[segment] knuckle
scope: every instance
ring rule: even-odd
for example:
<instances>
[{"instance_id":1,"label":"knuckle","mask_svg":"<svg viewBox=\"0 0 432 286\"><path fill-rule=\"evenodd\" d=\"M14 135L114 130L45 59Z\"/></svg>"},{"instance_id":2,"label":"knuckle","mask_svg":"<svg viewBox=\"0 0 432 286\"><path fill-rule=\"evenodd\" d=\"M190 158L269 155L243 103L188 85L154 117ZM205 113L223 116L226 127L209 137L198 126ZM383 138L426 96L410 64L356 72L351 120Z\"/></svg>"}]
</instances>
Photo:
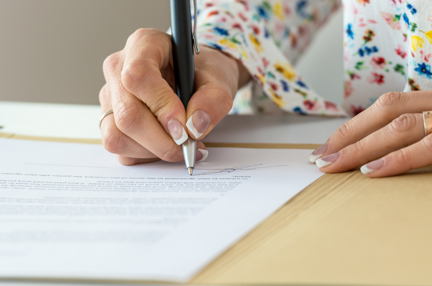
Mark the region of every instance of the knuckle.
<instances>
[{"instance_id":1,"label":"knuckle","mask_svg":"<svg viewBox=\"0 0 432 286\"><path fill-rule=\"evenodd\" d=\"M348 121L339 128L339 132L342 138L347 139L351 138L353 136L354 132L353 127L351 121Z\"/></svg>"},{"instance_id":2,"label":"knuckle","mask_svg":"<svg viewBox=\"0 0 432 286\"><path fill-rule=\"evenodd\" d=\"M121 154L124 150L124 139L122 134L116 130L112 130L115 128L110 128L107 133L109 133L105 136L103 136L102 140L104 148L109 152L115 154Z\"/></svg>"},{"instance_id":3,"label":"knuckle","mask_svg":"<svg viewBox=\"0 0 432 286\"><path fill-rule=\"evenodd\" d=\"M107 84L105 84L102 88L99 93L99 101L102 105L102 103L108 101L110 98L110 93L109 88Z\"/></svg>"},{"instance_id":4,"label":"knuckle","mask_svg":"<svg viewBox=\"0 0 432 286\"><path fill-rule=\"evenodd\" d=\"M180 155L179 154L180 149L179 146L175 145L171 145L173 146L161 156L160 157L161 160L168 162L174 162L176 161L175 158Z\"/></svg>"},{"instance_id":5,"label":"knuckle","mask_svg":"<svg viewBox=\"0 0 432 286\"><path fill-rule=\"evenodd\" d=\"M125 88L133 92L138 91L143 84L148 75L152 68L152 63L148 60L143 59L139 61L133 60L127 64L127 66L123 69L122 74L122 82Z\"/></svg>"},{"instance_id":6,"label":"knuckle","mask_svg":"<svg viewBox=\"0 0 432 286\"><path fill-rule=\"evenodd\" d=\"M415 127L417 123L417 119L415 115L413 114L403 114L391 122L389 126L392 131L398 133L404 133L415 128Z\"/></svg>"},{"instance_id":7,"label":"knuckle","mask_svg":"<svg viewBox=\"0 0 432 286\"><path fill-rule=\"evenodd\" d=\"M103 72L106 74L112 74L115 70L120 60L119 53L117 52L110 55L104 60L103 65Z\"/></svg>"},{"instance_id":8,"label":"knuckle","mask_svg":"<svg viewBox=\"0 0 432 286\"><path fill-rule=\"evenodd\" d=\"M127 41L129 43L140 41L145 37L152 34L159 32L159 31L153 28L140 28L130 35Z\"/></svg>"},{"instance_id":9,"label":"knuckle","mask_svg":"<svg viewBox=\"0 0 432 286\"><path fill-rule=\"evenodd\" d=\"M171 95L164 91L155 92L150 95L145 95L140 98L146 103L146 104L153 114L159 119L173 111L179 111L179 107L178 102L173 102L173 98L177 97L176 96L173 91Z\"/></svg>"},{"instance_id":10,"label":"knuckle","mask_svg":"<svg viewBox=\"0 0 432 286\"><path fill-rule=\"evenodd\" d=\"M117 126L119 130L126 134L129 133L134 130L135 126L139 122L140 116L138 108L134 105L123 101L118 103L115 109L116 111L114 112L115 116L115 121Z\"/></svg>"},{"instance_id":11,"label":"knuckle","mask_svg":"<svg viewBox=\"0 0 432 286\"><path fill-rule=\"evenodd\" d=\"M408 161L409 157L408 151L405 147L405 149L401 149L395 153L394 158L395 164L398 165L406 165L410 162Z\"/></svg>"},{"instance_id":12,"label":"knuckle","mask_svg":"<svg viewBox=\"0 0 432 286\"><path fill-rule=\"evenodd\" d=\"M374 103L375 107L376 107L381 110L386 110L393 107L393 106L401 102L403 96L401 92L388 92L379 97L375 104Z\"/></svg>"},{"instance_id":13,"label":"knuckle","mask_svg":"<svg viewBox=\"0 0 432 286\"><path fill-rule=\"evenodd\" d=\"M364 154L364 151L368 149L368 146L372 146L369 144L371 143L369 138L367 137L366 137L361 140L351 145L352 150L350 151L354 154L358 154L359 155Z\"/></svg>"}]
</instances>

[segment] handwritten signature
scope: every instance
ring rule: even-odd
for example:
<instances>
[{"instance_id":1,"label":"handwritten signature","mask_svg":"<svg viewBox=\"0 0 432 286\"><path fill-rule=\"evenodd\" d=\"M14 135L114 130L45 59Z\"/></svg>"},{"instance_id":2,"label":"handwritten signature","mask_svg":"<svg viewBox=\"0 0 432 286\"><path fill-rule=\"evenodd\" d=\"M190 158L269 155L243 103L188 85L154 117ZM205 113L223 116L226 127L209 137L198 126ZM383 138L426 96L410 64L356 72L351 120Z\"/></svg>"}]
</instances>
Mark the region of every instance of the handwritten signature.
<instances>
[{"instance_id":1,"label":"handwritten signature","mask_svg":"<svg viewBox=\"0 0 432 286\"><path fill-rule=\"evenodd\" d=\"M238 171L246 171L262 169L269 168L285 167L289 165L275 165L265 166L262 164L249 164L251 165L246 165L229 168L228 168L213 170L207 172L201 173L197 173L196 176L200 175L219 174L223 174L223 173L227 174L232 173Z\"/></svg>"}]
</instances>

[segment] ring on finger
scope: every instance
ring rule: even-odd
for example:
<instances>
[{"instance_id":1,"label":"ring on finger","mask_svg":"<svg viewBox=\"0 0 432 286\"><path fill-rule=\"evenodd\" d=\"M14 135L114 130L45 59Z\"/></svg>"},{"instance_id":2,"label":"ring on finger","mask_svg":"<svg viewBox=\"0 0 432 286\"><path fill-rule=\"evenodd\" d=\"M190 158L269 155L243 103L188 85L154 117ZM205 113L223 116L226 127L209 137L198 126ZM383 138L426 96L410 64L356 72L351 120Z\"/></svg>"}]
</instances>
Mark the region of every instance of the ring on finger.
<instances>
[{"instance_id":1,"label":"ring on finger","mask_svg":"<svg viewBox=\"0 0 432 286\"><path fill-rule=\"evenodd\" d=\"M111 114L113 114L113 110L112 109L108 111L103 114L100 119L99 125L99 129L101 129L101 125L104 118Z\"/></svg>"},{"instance_id":2,"label":"ring on finger","mask_svg":"<svg viewBox=\"0 0 432 286\"><path fill-rule=\"evenodd\" d=\"M432 111L425 111L424 113L423 111L423 116L424 130L425 136L426 136L432 133Z\"/></svg>"}]
</instances>

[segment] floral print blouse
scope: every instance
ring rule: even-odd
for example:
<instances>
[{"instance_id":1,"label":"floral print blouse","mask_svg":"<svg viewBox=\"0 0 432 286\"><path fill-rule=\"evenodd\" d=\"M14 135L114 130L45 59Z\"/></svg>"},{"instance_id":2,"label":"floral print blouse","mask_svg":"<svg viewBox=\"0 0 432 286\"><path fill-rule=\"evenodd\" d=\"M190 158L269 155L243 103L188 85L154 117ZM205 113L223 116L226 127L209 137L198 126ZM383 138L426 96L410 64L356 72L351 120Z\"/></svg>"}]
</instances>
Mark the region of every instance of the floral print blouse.
<instances>
[{"instance_id":1,"label":"floral print blouse","mask_svg":"<svg viewBox=\"0 0 432 286\"><path fill-rule=\"evenodd\" d=\"M432 90L432 0L268 0L198 0L198 42L220 50L241 61L254 79L251 87L242 91L237 95L232 113L245 113L292 112L300 114L339 115L355 115L367 108L382 94L392 91ZM345 71L343 108L324 99L306 83L294 68L295 63L309 45L315 34L336 9L344 9L344 55Z\"/></svg>"}]
</instances>

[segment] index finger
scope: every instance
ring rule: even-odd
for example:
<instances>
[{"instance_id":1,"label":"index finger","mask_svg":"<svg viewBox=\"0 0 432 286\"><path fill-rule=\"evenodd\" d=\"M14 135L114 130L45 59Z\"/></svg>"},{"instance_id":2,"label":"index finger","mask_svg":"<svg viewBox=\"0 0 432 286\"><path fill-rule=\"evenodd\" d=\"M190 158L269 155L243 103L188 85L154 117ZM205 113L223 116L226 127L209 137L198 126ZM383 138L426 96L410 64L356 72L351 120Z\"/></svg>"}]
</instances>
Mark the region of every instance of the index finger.
<instances>
[{"instance_id":1,"label":"index finger","mask_svg":"<svg viewBox=\"0 0 432 286\"><path fill-rule=\"evenodd\" d=\"M383 95L370 107L350 120L342 126L331 136L327 142L317 149L309 156L309 160L313 162L324 156L335 153L348 146L360 140L387 125L396 118L405 113L416 113L432 109L432 91L416 91L414 92L390 92Z\"/></svg>"},{"instance_id":2,"label":"index finger","mask_svg":"<svg viewBox=\"0 0 432 286\"><path fill-rule=\"evenodd\" d=\"M190 135L196 139L203 139L220 121L224 117L228 114L232 107L234 97L238 87L239 66L236 60L226 55L219 51L207 48L202 48L200 55L196 56L196 70L195 83L197 90L189 102L187 108L187 121L186 125ZM223 62L223 68L219 67Z\"/></svg>"},{"instance_id":3,"label":"index finger","mask_svg":"<svg viewBox=\"0 0 432 286\"><path fill-rule=\"evenodd\" d=\"M183 158L181 151L181 147L175 144L159 123L148 107L135 96L130 93L124 88L119 76L121 71L122 61L118 54L112 54L104 63L104 72L111 95L111 104L116 126L121 132L142 146L153 154L165 161L181 161Z\"/></svg>"},{"instance_id":4,"label":"index finger","mask_svg":"<svg viewBox=\"0 0 432 286\"><path fill-rule=\"evenodd\" d=\"M128 41L124 53L125 58L121 75L122 83L126 90L141 100L149 109L153 113L167 133L171 135L175 142L179 145L185 142L188 137L185 130L186 112L182 103L172 88L173 82L173 76L170 72L172 68L171 49L171 39L168 34L152 29L140 29L133 34Z\"/></svg>"}]
</instances>

